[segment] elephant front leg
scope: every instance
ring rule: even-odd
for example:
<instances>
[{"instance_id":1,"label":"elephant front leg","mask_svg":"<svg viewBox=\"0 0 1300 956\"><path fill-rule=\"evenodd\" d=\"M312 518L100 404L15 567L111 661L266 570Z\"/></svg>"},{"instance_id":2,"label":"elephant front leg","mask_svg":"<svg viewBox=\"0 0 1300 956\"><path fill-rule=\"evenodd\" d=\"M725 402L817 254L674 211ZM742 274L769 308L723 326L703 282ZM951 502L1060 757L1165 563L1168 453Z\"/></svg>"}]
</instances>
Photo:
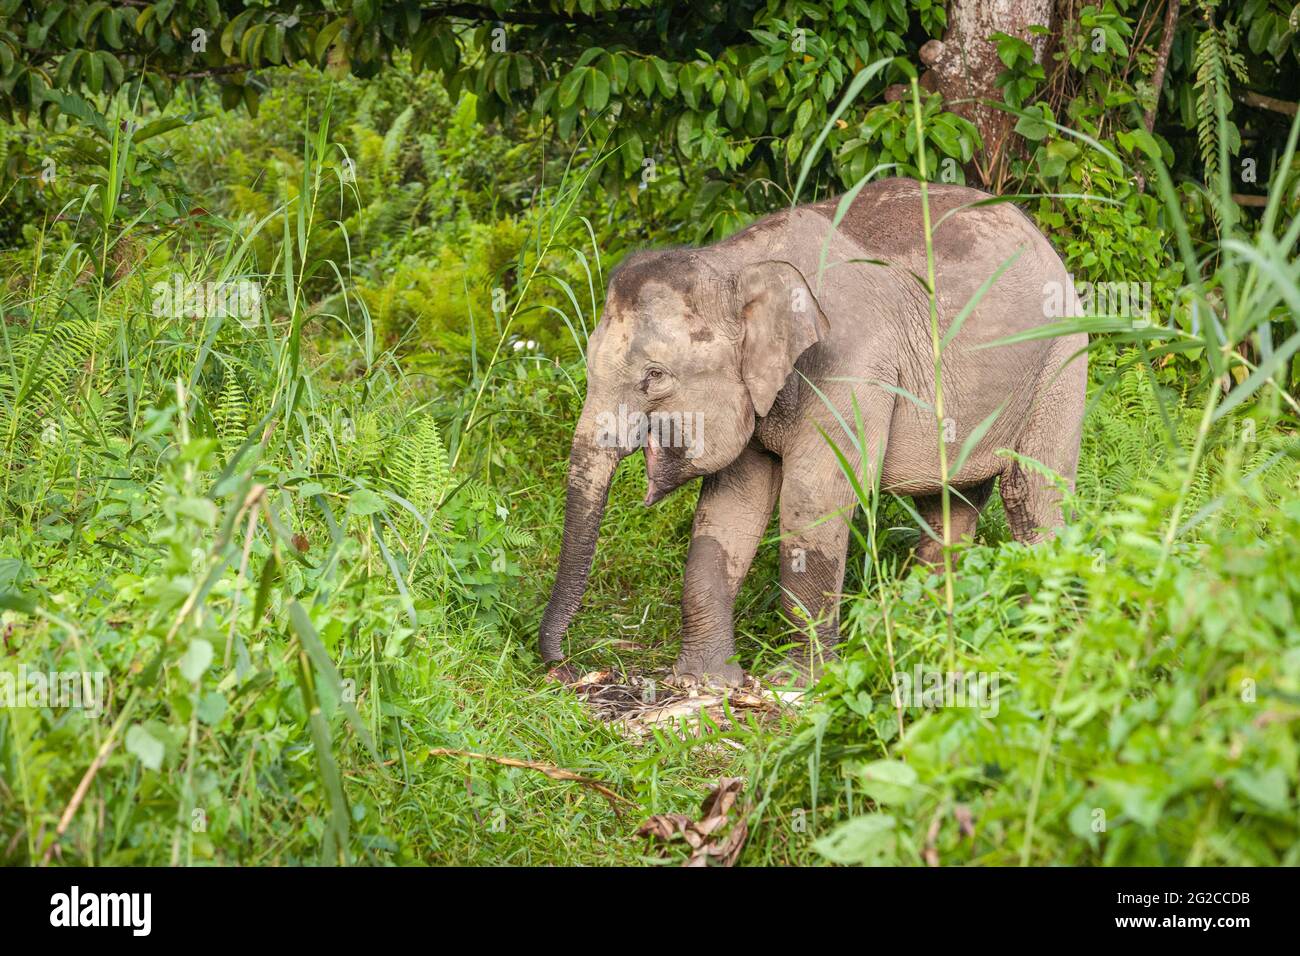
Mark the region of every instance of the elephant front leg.
<instances>
[{"instance_id":1,"label":"elephant front leg","mask_svg":"<svg viewBox=\"0 0 1300 956\"><path fill-rule=\"evenodd\" d=\"M729 660L735 654L733 613L736 597L769 521L779 487L781 467L776 458L755 444L750 444L730 466L703 479L685 571L682 605L682 649L674 669L679 676L738 685L745 677L742 668Z\"/></svg>"}]
</instances>

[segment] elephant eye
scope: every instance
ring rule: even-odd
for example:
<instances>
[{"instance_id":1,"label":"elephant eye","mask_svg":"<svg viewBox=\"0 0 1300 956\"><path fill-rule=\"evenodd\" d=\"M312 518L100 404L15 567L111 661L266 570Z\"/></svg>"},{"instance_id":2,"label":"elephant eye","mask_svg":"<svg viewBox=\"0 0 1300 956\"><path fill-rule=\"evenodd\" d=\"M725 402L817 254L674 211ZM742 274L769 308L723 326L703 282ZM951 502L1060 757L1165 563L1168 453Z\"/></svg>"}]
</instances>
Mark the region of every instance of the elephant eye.
<instances>
[{"instance_id":1,"label":"elephant eye","mask_svg":"<svg viewBox=\"0 0 1300 956\"><path fill-rule=\"evenodd\" d=\"M663 390L671 380L671 375L664 369L653 366L645 370L641 384L641 391L646 392L653 390L658 392Z\"/></svg>"}]
</instances>

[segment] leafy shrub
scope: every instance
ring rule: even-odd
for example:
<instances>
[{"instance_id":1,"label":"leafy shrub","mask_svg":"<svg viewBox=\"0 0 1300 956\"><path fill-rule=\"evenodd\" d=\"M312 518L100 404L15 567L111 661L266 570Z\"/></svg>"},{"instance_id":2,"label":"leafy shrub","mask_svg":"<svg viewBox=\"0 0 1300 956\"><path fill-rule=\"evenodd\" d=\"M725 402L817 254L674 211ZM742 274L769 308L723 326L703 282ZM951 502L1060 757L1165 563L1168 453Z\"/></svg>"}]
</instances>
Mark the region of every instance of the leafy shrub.
<instances>
[{"instance_id":1,"label":"leafy shrub","mask_svg":"<svg viewBox=\"0 0 1300 956\"><path fill-rule=\"evenodd\" d=\"M820 807L818 819L850 818L815 830L815 849L833 862L1151 865L1296 864L1297 711L1300 653L1294 635L1300 510L1293 498L1278 506L1249 495L1258 522L1225 523L1162 569L1156 540L1178 487L1168 480L1123 497L1124 509L1090 512L1053 542L1030 549L1011 543L965 551L959 581L958 670L989 681L988 696L968 706L904 707L902 740L890 667L882 652L882 604L866 594L853 600L849 614L851 641L804 730L784 749L772 773L793 773L805 759L818 763L819 790L778 788L765 818L772 828L798 808ZM942 629L936 579L918 572L898 583L891 601L898 671L932 673L942 682Z\"/></svg>"}]
</instances>

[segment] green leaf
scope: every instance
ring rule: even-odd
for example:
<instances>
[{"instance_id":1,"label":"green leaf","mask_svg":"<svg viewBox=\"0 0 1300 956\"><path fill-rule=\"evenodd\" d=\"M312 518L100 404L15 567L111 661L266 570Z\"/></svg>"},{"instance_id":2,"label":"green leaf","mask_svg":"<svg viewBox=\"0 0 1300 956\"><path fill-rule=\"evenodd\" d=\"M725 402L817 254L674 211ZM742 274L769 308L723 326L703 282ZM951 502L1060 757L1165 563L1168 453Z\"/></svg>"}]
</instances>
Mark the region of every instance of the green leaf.
<instances>
[{"instance_id":1,"label":"green leaf","mask_svg":"<svg viewBox=\"0 0 1300 956\"><path fill-rule=\"evenodd\" d=\"M1287 813L1291 808L1291 801L1289 793L1289 784L1286 772L1280 767L1275 766L1266 770L1258 771L1243 768L1233 772L1230 776L1234 789L1239 793L1268 809L1280 813Z\"/></svg>"},{"instance_id":2,"label":"green leaf","mask_svg":"<svg viewBox=\"0 0 1300 956\"><path fill-rule=\"evenodd\" d=\"M677 77L668 63L657 57L651 57L651 63L655 73L656 82L661 95L667 98L671 98L677 93L679 86Z\"/></svg>"},{"instance_id":3,"label":"green leaf","mask_svg":"<svg viewBox=\"0 0 1300 956\"><path fill-rule=\"evenodd\" d=\"M198 717L202 722L211 726L219 723L227 710L227 701L224 695L217 691L211 691L202 696L197 709Z\"/></svg>"},{"instance_id":4,"label":"green leaf","mask_svg":"<svg viewBox=\"0 0 1300 956\"><path fill-rule=\"evenodd\" d=\"M688 150L690 143L695 121L695 114L691 111L685 111L679 118L676 127L677 140L680 147L689 154Z\"/></svg>"},{"instance_id":5,"label":"green leaf","mask_svg":"<svg viewBox=\"0 0 1300 956\"><path fill-rule=\"evenodd\" d=\"M881 759L863 765L856 772L859 787L864 793L878 804L899 804L906 803L918 795L917 781L918 776L915 770L907 764L897 760Z\"/></svg>"},{"instance_id":6,"label":"green leaf","mask_svg":"<svg viewBox=\"0 0 1300 956\"><path fill-rule=\"evenodd\" d=\"M1050 128L1040 115L1032 115L1032 111L1028 111L1026 115L1021 116L1014 128L1015 132L1032 141L1039 141L1046 137Z\"/></svg>"},{"instance_id":7,"label":"green leaf","mask_svg":"<svg viewBox=\"0 0 1300 956\"><path fill-rule=\"evenodd\" d=\"M845 865L887 866L896 863L897 845L896 821L893 816L882 814L870 814L852 818L834 828L828 835L813 842L813 849L832 862Z\"/></svg>"},{"instance_id":8,"label":"green leaf","mask_svg":"<svg viewBox=\"0 0 1300 956\"><path fill-rule=\"evenodd\" d=\"M158 770L161 766L164 755L164 745L153 736L143 725L138 724L132 726L127 732L125 739L125 744L127 751L137 757L143 766L151 770Z\"/></svg>"},{"instance_id":9,"label":"green leaf","mask_svg":"<svg viewBox=\"0 0 1300 956\"><path fill-rule=\"evenodd\" d=\"M64 90L70 86L78 64L85 52L81 50L73 50L63 56L55 76L55 86ZM8 47L0 42L0 51L7 51ZM9 68L5 67L4 72Z\"/></svg>"},{"instance_id":10,"label":"green leaf","mask_svg":"<svg viewBox=\"0 0 1300 956\"><path fill-rule=\"evenodd\" d=\"M374 20L378 7L378 0L353 0L352 5L352 10L358 21L363 24L367 24Z\"/></svg>"},{"instance_id":11,"label":"green leaf","mask_svg":"<svg viewBox=\"0 0 1300 956\"><path fill-rule=\"evenodd\" d=\"M175 116L156 120L143 126L136 131L132 137L132 143L139 143L168 132L174 129L191 125L195 122L206 117L206 114L187 113L181 116Z\"/></svg>"},{"instance_id":12,"label":"green leaf","mask_svg":"<svg viewBox=\"0 0 1300 956\"><path fill-rule=\"evenodd\" d=\"M119 18L123 13L111 9L105 12L101 22L101 30L105 40L113 49L121 49L123 45L120 33L120 22Z\"/></svg>"},{"instance_id":13,"label":"green leaf","mask_svg":"<svg viewBox=\"0 0 1300 956\"><path fill-rule=\"evenodd\" d=\"M84 42L88 42L90 31L97 17L109 7L108 3L102 0L92 3L84 10L78 21L76 32L77 36Z\"/></svg>"},{"instance_id":14,"label":"green leaf","mask_svg":"<svg viewBox=\"0 0 1300 956\"><path fill-rule=\"evenodd\" d=\"M214 656L213 648L210 642L201 638L193 639L179 662L179 666L182 676L187 680L193 682L199 680L210 666Z\"/></svg>"},{"instance_id":15,"label":"green leaf","mask_svg":"<svg viewBox=\"0 0 1300 956\"><path fill-rule=\"evenodd\" d=\"M281 571L279 562L272 557L265 561L254 601L250 625L254 631L259 627L269 599L271 588L280 575Z\"/></svg>"},{"instance_id":16,"label":"green leaf","mask_svg":"<svg viewBox=\"0 0 1300 956\"><path fill-rule=\"evenodd\" d=\"M796 117L793 129L795 133L801 132L807 125L811 118L812 114L813 104L811 100L805 99L797 109Z\"/></svg>"},{"instance_id":17,"label":"green leaf","mask_svg":"<svg viewBox=\"0 0 1300 956\"><path fill-rule=\"evenodd\" d=\"M271 63L280 64L282 57L282 37L281 28L273 23L269 27L262 45L265 58Z\"/></svg>"},{"instance_id":18,"label":"green leaf","mask_svg":"<svg viewBox=\"0 0 1300 956\"><path fill-rule=\"evenodd\" d=\"M97 131L106 139L111 138L105 118L77 93L51 90L46 93L47 99L56 103L62 112L79 120ZM86 62L94 63L94 57L89 57Z\"/></svg>"},{"instance_id":19,"label":"green leaf","mask_svg":"<svg viewBox=\"0 0 1300 956\"><path fill-rule=\"evenodd\" d=\"M319 62L323 61L327 51L347 22L343 17L329 23L318 32L313 44L313 52L315 59Z\"/></svg>"},{"instance_id":20,"label":"green leaf","mask_svg":"<svg viewBox=\"0 0 1300 956\"><path fill-rule=\"evenodd\" d=\"M207 498L193 497L186 497L173 502L171 507L175 514L189 517L209 528L215 524L218 516L218 509L213 501Z\"/></svg>"},{"instance_id":21,"label":"green leaf","mask_svg":"<svg viewBox=\"0 0 1300 956\"><path fill-rule=\"evenodd\" d=\"M604 109L608 102L610 90L610 81L605 75L594 68L589 68L585 85L584 103L589 110L597 112Z\"/></svg>"},{"instance_id":22,"label":"green leaf","mask_svg":"<svg viewBox=\"0 0 1300 956\"><path fill-rule=\"evenodd\" d=\"M29 595L14 591L0 591L0 607L26 614L31 614L35 612L37 605L35 598Z\"/></svg>"},{"instance_id":23,"label":"green leaf","mask_svg":"<svg viewBox=\"0 0 1300 956\"><path fill-rule=\"evenodd\" d=\"M648 98L655 90L655 79L652 65L644 59L638 59L631 65L631 76L633 81L640 89L643 95Z\"/></svg>"},{"instance_id":24,"label":"green leaf","mask_svg":"<svg viewBox=\"0 0 1300 956\"><path fill-rule=\"evenodd\" d=\"M572 70L560 84L558 102L561 109L565 109L577 102L578 97L582 90L584 75L584 70Z\"/></svg>"},{"instance_id":25,"label":"green leaf","mask_svg":"<svg viewBox=\"0 0 1300 956\"><path fill-rule=\"evenodd\" d=\"M106 51L101 50L94 54L95 62L102 63L103 68L107 70L113 88L121 87L124 79L124 68L116 56Z\"/></svg>"},{"instance_id":26,"label":"green leaf","mask_svg":"<svg viewBox=\"0 0 1300 956\"><path fill-rule=\"evenodd\" d=\"M359 488L351 495L347 509L349 513L360 516L366 516L383 511L385 507L382 497L369 489Z\"/></svg>"},{"instance_id":27,"label":"green leaf","mask_svg":"<svg viewBox=\"0 0 1300 956\"><path fill-rule=\"evenodd\" d=\"M342 694L342 684L338 671L323 644L308 614L299 602L291 601L289 605L290 625L318 676L318 681L330 690L364 745L377 762L380 758L366 726L353 704Z\"/></svg>"},{"instance_id":28,"label":"green leaf","mask_svg":"<svg viewBox=\"0 0 1300 956\"><path fill-rule=\"evenodd\" d=\"M349 811L341 776L333 752L333 746L328 723L319 708L314 708L309 715L309 726L314 746L318 766L330 803L330 828L323 846L323 857L328 864L334 863L336 858L345 863L347 859L347 844L349 837Z\"/></svg>"}]
</instances>

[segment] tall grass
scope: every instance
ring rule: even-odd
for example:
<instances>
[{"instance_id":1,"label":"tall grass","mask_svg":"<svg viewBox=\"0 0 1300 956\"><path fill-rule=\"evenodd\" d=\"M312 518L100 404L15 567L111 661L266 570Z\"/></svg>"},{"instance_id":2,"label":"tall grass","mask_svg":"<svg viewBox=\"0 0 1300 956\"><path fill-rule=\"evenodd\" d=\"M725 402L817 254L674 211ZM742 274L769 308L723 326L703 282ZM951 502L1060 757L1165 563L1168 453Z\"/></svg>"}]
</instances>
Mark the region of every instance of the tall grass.
<instances>
[{"instance_id":1,"label":"tall grass","mask_svg":"<svg viewBox=\"0 0 1300 956\"><path fill-rule=\"evenodd\" d=\"M218 231L145 233L114 197L92 196L103 216L76 223L68 246L45 233L17 260L26 274L1 299L0 438L2 445L0 580L5 677L20 669L106 675L103 718L63 704L0 710L0 860L25 863L528 862L635 860L638 846L603 839L616 820L603 798L525 771L430 756L435 748L503 753L588 771L653 807L694 799L691 768L660 768L644 783L635 747L585 718L578 702L535 683L521 639L506 627L518 609L519 554L534 546L526 514L486 478L488 464L527 453L491 445L492 422L525 405L536 422L546 390L576 388L567 370L511 356L510 319L539 304L528 295L541 279L566 292L565 318L579 345L595 312L600 269L591 226L575 215L596 162L574 162L571 176L538 192L540 214L514 305L479 376L434 398L407 377L397 352L378 348L368 309L349 287L351 264L323 253L335 167L327 108L303 130L300 163L283 202L258 218L204 223ZM257 282L264 293L256 316L158 314L151 289L178 278L184 282ZM120 188L130 161L131 137L115 135L107 145L108 181ZM564 278L569 261L587 274L589 312ZM269 265L255 266L254 245L274 235ZM129 269L116 269L115 250L139 250ZM352 361L320 356L323 341Z\"/></svg>"}]
</instances>

